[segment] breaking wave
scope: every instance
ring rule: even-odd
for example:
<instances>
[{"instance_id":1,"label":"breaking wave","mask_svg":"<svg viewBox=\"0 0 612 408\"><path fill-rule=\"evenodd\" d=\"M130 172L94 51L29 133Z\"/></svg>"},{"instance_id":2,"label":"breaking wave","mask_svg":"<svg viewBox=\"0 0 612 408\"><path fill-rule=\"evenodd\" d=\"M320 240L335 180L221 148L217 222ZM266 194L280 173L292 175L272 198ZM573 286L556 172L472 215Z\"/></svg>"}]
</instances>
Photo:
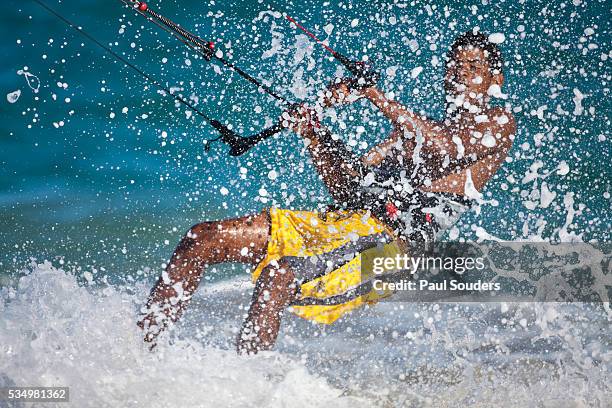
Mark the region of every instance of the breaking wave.
<instances>
[{"instance_id":1,"label":"breaking wave","mask_svg":"<svg viewBox=\"0 0 612 408\"><path fill-rule=\"evenodd\" d=\"M129 287L91 285L47 262L33 265L14 286L1 289L0 320L0 386L70 386L71 405L82 407L120 406L183 407L216 406L248 407L265 406L455 406L467 404L474 406L610 406L610 314L600 305L578 304L437 304L385 303L357 312L332 327L316 326L287 314L276 351L252 357L237 357L231 346L249 298L250 284L245 280L236 279L202 288L184 319L154 352L148 351L135 324L137 311L146 294L145 284Z\"/></svg>"}]
</instances>

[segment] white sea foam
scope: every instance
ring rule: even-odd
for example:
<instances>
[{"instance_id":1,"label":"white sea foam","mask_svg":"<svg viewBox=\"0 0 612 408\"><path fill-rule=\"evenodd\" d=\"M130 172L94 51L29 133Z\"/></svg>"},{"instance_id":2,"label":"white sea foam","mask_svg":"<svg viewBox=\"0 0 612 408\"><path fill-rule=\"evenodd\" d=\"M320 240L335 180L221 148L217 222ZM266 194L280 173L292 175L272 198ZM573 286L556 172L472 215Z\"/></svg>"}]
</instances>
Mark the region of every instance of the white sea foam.
<instances>
[{"instance_id":1,"label":"white sea foam","mask_svg":"<svg viewBox=\"0 0 612 408\"><path fill-rule=\"evenodd\" d=\"M24 69L21 69L17 71L17 75L23 75L29 88L35 93L38 93L41 85L40 80L37 76L28 71L28 67L24 67ZM67 84L64 85L63 88L67 88Z\"/></svg>"},{"instance_id":2,"label":"white sea foam","mask_svg":"<svg viewBox=\"0 0 612 408\"><path fill-rule=\"evenodd\" d=\"M505 40L505 36L503 33L497 32L498 33L493 33L488 36L488 40L493 43L496 44L500 44L504 42Z\"/></svg>"},{"instance_id":3,"label":"white sea foam","mask_svg":"<svg viewBox=\"0 0 612 408\"><path fill-rule=\"evenodd\" d=\"M423 71L423 67L421 66L417 66L411 70L411 77L414 79L418 77L421 73Z\"/></svg>"},{"instance_id":4,"label":"white sea foam","mask_svg":"<svg viewBox=\"0 0 612 408\"><path fill-rule=\"evenodd\" d=\"M600 308L585 305L531 304L452 304L382 303L373 308L361 309L331 326L318 327L287 314L276 351L252 357L239 357L229 348L215 346L214 338L233 338L245 304L252 286L245 277L205 287L199 293L182 323L173 330L172 343L162 342L155 353L146 350L135 322L136 300L144 299L146 288L85 288L70 274L45 263L34 266L13 289L2 288L0 307L0 385L70 385L71 406L221 407L294 406L355 406L458 405L516 407L528 405L564 406L608 405L611 400L606 375L612 356L599 338L611 316ZM576 328L576 322L587 318L590 325Z\"/></svg>"},{"instance_id":5,"label":"white sea foam","mask_svg":"<svg viewBox=\"0 0 612 408\"><path fill-rule=\"evenodd\" d=\"M78 285L76 278L46 263L35 266L30 274L21 278L16 289L2 288L0 332L0 385L70 386L71 405L80 407L125 406L166 407L170 406L243 407L321 406L327 403L337 406L364 406L358 398L341 397L341 391L330 386L325 379L311 373L295 359L275 352L264 353L255 357L238 357L233 350L207 348L190 339L178 340L172 345L162 343L157 353L148 352L141 340L141 333L136 326L134 297L123 291L110 288L94 293Z\"/></svg>"},{"instance_id":6,"label":"white sea foam","mask_svg":"<svg viewBox=\"0 0 612 408\"><path fill-rule=\"evenodd\" d=\"M21 94L21 90L19 89L16 90L7 94L6 97L8 102L11 103L16 103L19 98Z\"/></svg>"},{"instance_id":7,"label":"white sea foam","mask_svg":"<svg viewBox=\"0 0 612 408\"><path fill-rule=\"evenodd\" d=\"M574 109L573 114L577 116L579 116L583 114L584 110L582 103L582 102L585 97L585 96L579 89L575 88L573 90L574 97L572 99L574 103Z\"/></svg>"}]
</instances>

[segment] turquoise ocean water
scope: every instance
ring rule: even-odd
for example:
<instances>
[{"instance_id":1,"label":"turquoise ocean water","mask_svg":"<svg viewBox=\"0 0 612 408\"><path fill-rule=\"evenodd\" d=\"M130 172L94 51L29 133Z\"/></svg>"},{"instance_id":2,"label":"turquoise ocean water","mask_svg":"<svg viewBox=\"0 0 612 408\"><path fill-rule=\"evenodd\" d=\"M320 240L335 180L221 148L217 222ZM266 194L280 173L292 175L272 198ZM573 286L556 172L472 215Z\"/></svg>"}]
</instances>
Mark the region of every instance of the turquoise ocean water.
<instances>
[{"instance_id":1,"label":"turquoise ocean water","mask_svg":"<svg viewBox=\"0 0 612 408\"><path fill-rule=\"evenodd\" d=\"M105 268L115 274L161 265L186 229L198 221L237 216L273 205L309 210L331 201L304 154L299 138L286 132L239 158L228 157L224 146L216 145L205 153L202 140L216 136L213 130L153 90L146 82L32 2L8 2L2 4L3 57L0 83L4 93L22 90L15 104L2 100L0 166L0 268L5 275L32 257ZM179 2L165 1L150 5L215 43L233 61L294 101L309 100L332 78L343 73L325 51L307 40L282 19L261 13L269 9L289 13L345 53L357 58L367 55L384 76L380 85L409 106L437 118L443 107L442 81L444 53L456 35L475 26L488 33L503 32L506 39L501 45L506 61L506 102L517 108L518 132L511 158L485 190L500 206L484 206L480 215L465 214L460 225L461 236L473 240L476 226L501 239L528 239L535 236L554 241L567 219L567 193L578 213L567 228L587 240L610 240L609 43L608 3L601 1L565 2L553 7L546 2L476 2L464 5L457 2L276 2L260 1ZM195 97L202 109L248 133L275 119L282 110L231 71L192 56L184 46L117 2L52 2L52 6L151 74ZM389 129L384 119L365 102L337 110L343 124L329 124L345 138L371 144L381 140ZM534 165L539 175L553 173L544 180L555 197L545 209L538 201L544 179L521 183ZM26 69L40 80L39 92L34 94L18 71ZM574 89L583 94L581 114L575 115ZM567 174L555 174L560 162L568 164ZM424 69L415 80L410 74L416 66ZM279 175L273 181L267 176L271 169ZM262 202L259 192L263 187L268 194ZM219 193L224 186L230 194Z\"/></svg>"},{"instance_id":2,"label":"turquoise ocean water","mask_svg":"<svg viewBox=\"0 0 612 408\"><path fill-rule=\"evenodd\" d=\"M331 202L297 136L285 132L238 158L228 157L226 147L215 143L207 153L203 141L217 136L215 132L33 2L8 0L1 4L0 29L4 52L0 64L0 281L0 385L70 385L72 406L305 406L460 406L505 407L610 406L610 313L609 304L501 303L475 304L388 302L356 311L330 327L313 325L287 313L275 351L244 359L233 354L233 343L251 297L252 285L244 267L229 264L208 272L206 281L185 316L154 353L147 352L135 323L138 309L181 236L195 222L251 214L271 206L315 210ZM494 101L512 107L519 127L510 157L485 189L485 204L464 214L447 238L456 240L587 241L610 242L611 221L610 110L610 1L337 1L197 1L151 0L150 6L216 44L217 51L291 100L310 101L332 78L346 74L330 56L275 13L287 12L337 49L355 58L368 58L382 74L380 86L411 108L436 118L442 118L444 55L455 37L469 29L502 34L507 98ZM46 0L53 8L214 117L251 134L277 119L282 108L231 71L194 57L185 47L115 0L81 2ZM386 119L362 101L336 110L325 122L356 150L363 151L384 138L389 129ZM582 259L603 253L581 252Z\"/></svg>"}]
</instances>

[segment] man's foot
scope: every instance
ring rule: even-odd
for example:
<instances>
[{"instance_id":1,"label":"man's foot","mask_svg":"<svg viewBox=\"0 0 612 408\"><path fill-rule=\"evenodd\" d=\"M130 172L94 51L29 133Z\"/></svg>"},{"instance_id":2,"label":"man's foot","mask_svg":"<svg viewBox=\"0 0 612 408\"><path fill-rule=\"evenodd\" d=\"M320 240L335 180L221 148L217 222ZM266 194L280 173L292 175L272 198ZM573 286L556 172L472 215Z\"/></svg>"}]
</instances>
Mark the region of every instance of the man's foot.
<instances>
[{"instance_id":1,"label":"man's foot","mask_svg":"<svg viewBox=\"0 0 612 408\"><path fill-rule=\"evenodd\" d=\"M246 320L237 340L236 348L238 355L254 355L261 351L270 350L273 346L275 342L267 342L261 339L259 332L261 328L253 325L255 324L251 320Z\"/></svg>"},{"instance_id":2,"label":"man's foot","mask_svg":"<svg viewBox=\"0 0 612 408\"><path fill-rule=\"evenodd\" d=\"M144 337L143 339L146 344L147 342L151 351L157 346L156 340L166 326L162 327L158 325L155 319L155 315L153 312L148 314L143 317L137 322L137 326L144 331Z\"/></svg>"},{"instance_id":3,"label":"man's foot","mask_svg":"<svg viewBox=\"0 0 612 408\"><path fill-rule=\"evenodd\" d=\"M275 343L280 327L282 316L285 309L297 295L298 291L297 283L294 275L287 264L283 263L274 266L270 265L262 271L257 281L248 315L237 340L237 354L255 354L260 351L271 349Z\"/></svg>"}]
</instances>

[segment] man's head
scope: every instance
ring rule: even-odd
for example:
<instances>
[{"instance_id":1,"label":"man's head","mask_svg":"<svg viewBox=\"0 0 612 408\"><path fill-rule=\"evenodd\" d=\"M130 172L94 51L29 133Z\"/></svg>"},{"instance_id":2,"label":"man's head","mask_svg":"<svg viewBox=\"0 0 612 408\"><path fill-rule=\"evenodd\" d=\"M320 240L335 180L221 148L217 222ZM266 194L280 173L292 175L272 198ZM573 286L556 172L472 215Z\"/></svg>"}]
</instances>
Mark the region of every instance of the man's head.
<instances>
[{"instance_id":1,"label":"man's head","mask_svg":"<svg viewBox=\"0 0 612 408\"><path fill-rule=\"evenodd\" d=\"M480 106L486 100L488 92L491 86L497 87L501 88L503 81L503 60L498 46L490 41L486 35L478 32L468 31L457 38L451 47L447 55L447 60L445 80L445 88L447 95L447 101L461 106L466 100L469 104Z\"/></svg>"}]
</instances>

